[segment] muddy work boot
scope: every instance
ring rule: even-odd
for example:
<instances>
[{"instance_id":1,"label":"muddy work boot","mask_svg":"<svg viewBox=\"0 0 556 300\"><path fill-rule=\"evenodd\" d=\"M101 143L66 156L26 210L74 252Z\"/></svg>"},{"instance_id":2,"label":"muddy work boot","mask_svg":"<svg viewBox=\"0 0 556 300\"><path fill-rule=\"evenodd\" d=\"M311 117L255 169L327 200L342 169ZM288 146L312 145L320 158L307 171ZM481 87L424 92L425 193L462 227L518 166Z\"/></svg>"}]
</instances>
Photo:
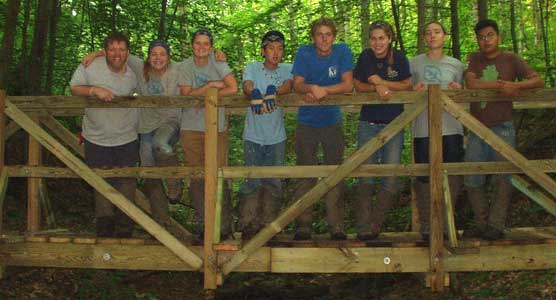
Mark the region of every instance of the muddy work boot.
<instances>
[{"instance_id":1,"label":"muddy work boot","mask_svg":"<svg viewBox=\"0 0 556 300\"><path fill-rule=\"evenodd\" d=\"M169 198L171 204L175 204L179 203L182 197L183 185L181 179L175 178L166 178L167 193L167 197ZM157 165L162 167L171 166L178 166L178 161L177 157L175 153L163 153L162 151L156 150L156 157Z\"/></svg>"},{"instance_id":2,"label":"muddy work boot","mask_svg":"<svg viewBox=\"0 0 556 300\"><path fill-rule=\"evenodd\" d=\"M146 179L144 183L143 188L145 194L148 198L150 203L151 209L151 215L155 221L162 225L168 223L170 217L168 211L169 210L168 201L165 196L162 185L160 180L156 179Z\"/></svg>"},{"instance_id":3,"label":"muddy work boot","mask_svg":"<svg viewBox=\"0 0 556 300\"><path fill-rule=\"evenodd\" d=\"M240 197L240 213L239 226L242 233L242 240L248 240L255 235L258 231L260 226L258 220L257 220L260 216L259 201L261 194L261 188L259 187L250 193L246 194L242 194Z\"/></svg>"},{"instance_id":4,"label":"muddy work boot","mask_svg":"<svg viewBox=\"0 0 556 300\"><path fill-rule=\"evenodd\" d=\"M464 230L463 236L465 237L482 238L483 233L486 229L488 218L488 213L489 205L487 201L486 194L483 187L474 188L470 187L467 187L468 195L473 210L474 216L475 226L469 229Z\"/></svg>"},{"instance_id":5,"label":"muddy work boot","mask_svg":"<svg viewBox=\"0 0 556 300\"><path fill-rule=\"evenodd\" d=\"M397 194L384 189L380 189L377 193L375 206L371 211L371 215L372 225L371 232L377 236L380 234L382 226L385 220L387 215L393 206Z\"/></svg>"},{"instance_id":6,"label":"muddy work boot","mask_svg":"<svg viewBox=\"0 0 556 300\"><path fill-rule=\"evenodd\" d=\"M491 202L487 229L483 234L483 238L489 240L497 240L503 238L504 234L503 231L505 227L508 208L512 197L512 186L507 176L495 175L493 179L493 183L495 191L495 195Z\"/></svg>"},{"instance_id":7,"label":"muddy work boot","mask_svg":"<svg viewBox=\"0 0 556 300\"><path fill-rule=\"evenodd\" d=\"M262 220L264 226L268 225L276 219L280 212L282 207L283 197L281 189L275 187L267 184L263 184L262 187L261 201L262 211Z\"/></svg>"},{"instance_id":8,"label":"muddy work boot","mask_svg":"<svg viewBox=\"0 0 556 300\"><path fill-rule=\"evenodd\" d=\"M371 231L371 201L373 189L372 185L368 183L362 183L360 182L357 186L355 192L354 211L355 225L357 233L357 238L361 240L367 240L371 239L369 235Z\"/></svg>"},{"instance_id":9,"label":"muddy work boot","mask_svg":"<svg viewBox=\"0 0 556 300\"><path fill-rule=\"evenodd\" d=\"M105 216L101 217L97 217L96 220L96 227L97 237L114 237L114 231L115 227L114 220L112 216Z\"/></svg>"},{"instance_id":10,"label":"muddy work boot","mask_svg":"<svg viewBox=\"0 0 556 300\"><path fill-rule=\"evenodd\" d=\"M117 208L114 215L115 221L115 231L114 235L118 238L131 238L133 231L134 227L134 223L132 219L127 216L122 210ZM136 185L136 179L121 179L119 184L117 188L123 196L124 196L134 204Z\"/></svg>"},{"instance_id":11,"label":"muddy work boot","mask_svg":"<svg viewBox=\"0 0 556 300\"><path fill-rule=\"evenodd\" d=\"M304 240L310 240L312 231L312 221L313 205L304 211L297 219L297 224L296 231L294 235L293 239L301 241ZM299 184L295 191L293 198L297 200L303 196L307 192L315 185L316 181L315 179L302 179Z\"/></svg>"},{"instance_id":12,"label":"muddy work boot","mask_svg":"<svg viewBox=\"0 0 556 300\"><path fill-rule=\"evenodd\" d=\"M429 183L418 179L416 179L414 185L416 196L416 202L420 227L420 232L422 236L429 234L430 228L429 224L430 214L430 187Z\"/></svg>"},{"instance_id":13,"label":"muddy work boot","mask_svg":"<svg viewBox=\"0 0 556 300\"><path fill-rule=\"evenodd\" d=\"M341 182L324 196L326 207L326 217L332 241L333 240L346 240L347 236L344 230L344 200L343 193L344 189L343 182Z\"/></svg>"}]
</instances>

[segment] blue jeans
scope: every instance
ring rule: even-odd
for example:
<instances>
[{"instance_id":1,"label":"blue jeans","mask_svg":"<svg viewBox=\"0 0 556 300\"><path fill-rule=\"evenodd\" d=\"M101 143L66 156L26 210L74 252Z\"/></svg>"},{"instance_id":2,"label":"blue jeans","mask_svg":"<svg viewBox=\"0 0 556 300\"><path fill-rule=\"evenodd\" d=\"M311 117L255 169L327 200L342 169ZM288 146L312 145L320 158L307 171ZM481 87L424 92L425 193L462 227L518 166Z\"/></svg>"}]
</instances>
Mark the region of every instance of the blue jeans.
<instances>
[{"instance_id":1,"label":"blue jeans","mask_svg":"<svg viewBox=\"0 0 556 300\"><path fill-rule=\"evenodd\" d=\"M140 154L141 166L156 166L156 151L166 154L170 154L173 153L173 146L179 139L179 128L177 123L165 123L158 128L148 133L140 134Z\"/></svg>"},{"instance_id":2,"label":"blue jeans","mask_svg":"<svg viewBox=\"0 0 556 300\"><path fill-rule=\"evenodd\" d=\"M399 164L401 160L402 149L403 149L404 134L403 130L396 134L393 138L370 157L365 163L368 164ZM389 124L372 124L366 121L359 121L357 136L358 148L360 148L367 142L373 138ZM398 177L382 177L381 186L385 190L396 193L398 189L397 185L398 181ZM359 178L359 183L366 183L373 184L377 183L377 178L371 177Z\"/></svg>"},{"instance_id":3,"label":"blue jeans","mask_svg":"<svg viewBox=\"0 0 556 300\"><path fill-rule=\"evenodd\" d=\"M469 138L465 159L466 162L475 162L498 161L506 161L504 157L494 150L480 138L470 131ZM515 130L511 121L507 121L497 126L490 128L494 133L502 139L509 145L514 148L516 144L516 135ZM470 175L465 177L465 185L474 188L478 188L484 186L486 181L486 175Z\"/></svg>"},{"instance_id":4,"label":"blue jeans","mask_svg":"<svg viewBox=\"0 0 556 300\"><path fill-rule=\"evenodd\" d=\"M244 142L244 158L246 166L282 166L285 162L285 155L286 141L271 145L262 145L246 140ZM245 195L255 192L258 187L262 184L267 184L277 189L277 192L282 193L282 186L281 179L277 178L252 178L248 179L245 179L240 192Z\"/></svg>"}]
</instances>

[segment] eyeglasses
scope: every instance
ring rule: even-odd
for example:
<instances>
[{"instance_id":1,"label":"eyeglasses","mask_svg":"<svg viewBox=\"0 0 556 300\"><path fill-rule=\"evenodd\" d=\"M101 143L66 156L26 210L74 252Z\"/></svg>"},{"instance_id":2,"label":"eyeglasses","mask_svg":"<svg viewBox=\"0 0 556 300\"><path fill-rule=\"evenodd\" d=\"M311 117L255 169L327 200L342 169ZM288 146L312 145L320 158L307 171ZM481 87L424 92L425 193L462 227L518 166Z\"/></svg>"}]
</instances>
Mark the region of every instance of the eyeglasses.
<instances>
[{"instance_id":1,"label":"eyeglasses","mask_svg":"<svg viewBox=\"0 0 556 300\"><path fill-rule=\"evenodd\" d=\"M493 32L490 32L486 35L477 35L477 39L480 41L490 41L496 38L497 34Z\"/></svg>"}]
</instances>

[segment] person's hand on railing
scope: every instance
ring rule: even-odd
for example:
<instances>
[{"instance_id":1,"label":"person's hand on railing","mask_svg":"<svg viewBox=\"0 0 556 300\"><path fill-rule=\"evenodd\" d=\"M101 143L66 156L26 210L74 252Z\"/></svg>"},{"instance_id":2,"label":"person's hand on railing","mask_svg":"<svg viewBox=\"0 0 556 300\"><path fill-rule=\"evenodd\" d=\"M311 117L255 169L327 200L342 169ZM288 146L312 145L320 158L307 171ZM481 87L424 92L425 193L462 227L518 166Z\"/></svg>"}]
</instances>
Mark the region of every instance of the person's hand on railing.
<instances>
[{"instance_id":1,"label":"person's hand on railing","mask_svg":"<svg viewBox=\"0 0 556 300\"><path fill-rule=\"evenodd\" d=\"M215 81L210 81L207 83L209 87L218 88L216 89L221 89L225 87L225 85L224 81L218 80L213 80Z\"/></svg>"},{"instance_id":2,"label":"person's hand on railing","mask_svg":"<svg viewBox=\"0 0 556 300\"><path fill-rule=\"evenodd\" d=\"M95 86L94 86L90 88L89 93L90 96L95 97L103 101L108 102L112 101L114 97L114 95L111 91L101 87Z\"/></svg>"},{"instance_id":3,"label":"person's hand on railing","mask_svg":"<svg viewBox=\"0 0 556 300\"><path fill-rule=\"evenodd\" d=\"M263 98L262 94L259 89L253 89L251 93L251 98L250 105L251 109L254 114L260 114L262 113L263 105Z\"/></svg>"},{"instance_id":4,"label":"person's hand on railing","mask_svg":"<svg viewBox=\"0 0 556 300\"><path fill-rule=\"evenodd\" d=\"M453 81L448 84L448 88L454 90L462 90L463 88L461 84L457 82Z\"/></svg>"},{"instance_id":5,"label":"person's hand on railing","mask_svg":"<svg viewBox=\"0 0 556 300\"><path fill-rule=\"evenodd\" d=\"M383 85L383 81L384 81L380 76L375 74L368 77L368 81L370 84L377 85Z\"/></svg>"},{"instance_id":6,"label":"person's hand on railing","mask_svg":"<svg viewBox=\"0 0 556 300\"><path fill-rule=\"evenodd\" d=\"M413 91L421 91L425 90L426 86L425 83L421 82L416 84L413 87Z\"/></svg>"},{"instance_id":7,"label":"person's hand on railing","mask_svg":"<svg viewBox=\"0 0 556 300\"><path fill-rule=\"evenodd\" d=\"M95 58L102 56L105 56L105 54L104 50L99 50L101 51L95 51L91 53L90 53L82 58L82 65L86 68L93 62Z\"/></svg>"},{"instance_id":8,"label":"person's hand on railing","mask_svg":"<svg viewBox=\"0 0 556 300\"><path fill-rule=\"evenodd\" d=\"M327 91L322 87L317 85L310 85L310 93L308 94L312 94L314 100L311 102L316 102L316 101L320 100L328 95ZM307 101L310 102L312 101Z\"/></svg>"},{"instance_id":9,"label":"person's hand on railing","mask_svg":"<svg viewBox=\"0 0 556 300\"><path fill-rule=\"evenodd\" d=\"M276 105L276 95L277 91L276 86L272 85L268 85L267 88L264 98L263 103L263 113L270 113L275 109Z\"/></svg>"},{"instance_id":10,"label":"person's hand on railing","mask_svg":"<svg viewBox=\"0 0 556 300\"><path fill-rule=\"evenodd\" d=\"M376 90L379 96L383 101L387 101L392 97L392 93L388 87L384 85L376 85Z\"/></svg>"},{"instance_id":11,"label":"person's hand on railing","mask_svg":"<svg viewBox=\"0 0 556 300\"><path fill-rule=\"evenodd\" d=\"M496 81L499 85L499 90L501 94L507 97L517 97L519 94L520 90L518 86L515 82L500 80Z\"/></svg>"}]
</instances>

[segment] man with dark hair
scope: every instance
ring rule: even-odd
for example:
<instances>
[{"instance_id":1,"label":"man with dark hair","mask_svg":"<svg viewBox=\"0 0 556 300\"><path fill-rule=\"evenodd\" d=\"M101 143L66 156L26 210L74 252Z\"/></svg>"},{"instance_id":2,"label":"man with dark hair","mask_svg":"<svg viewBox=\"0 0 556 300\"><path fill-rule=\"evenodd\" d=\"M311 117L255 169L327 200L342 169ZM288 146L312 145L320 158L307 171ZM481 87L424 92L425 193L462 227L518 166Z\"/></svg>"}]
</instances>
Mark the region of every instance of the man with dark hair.
<instances>
[{"instance_id":1,"label":"man with dark hair","mask_svg":"<svg viewBox=\"0 0 556 300\"><path fill-rule=\"evenodd\" d=\"M261 44L261 53L264 58L264 62L253 62L248 64L243 74L243 93L250 98L251 106L247 111L243 135L244 141L244 158L246 166L272 166L283 165L285 161L286 135L284 124L284 113L282 108L276 106L276 94L283 94L290 93L292 86L291 64L281 63L284 52L285 42L284 36L280 31L268 31L263 37ZM278 214L282 205L282 184L280 179L262 178L264 179L246 179L241 189L240 210L240 225L243 239L248 239L258 232L262 227L273 221Z\"/></svg>"},{"instance_id":2,"label":"man with dark hair","mask_svg":"<svg viewBox=\"0 0 556 300\"><path fill-rule=\"evenodd\" d=\"M138 161L138 146L137 135L138 108L86 108L83 120L83 136L85 140L85 161L91 168L135 166ZM138 83L136 76L127 63L129 52L129 41L126 36L120 33L114 33L105 38L104 45L105 57L97 57L86 69L81 63L74 73L70 82L72 95L94 97L102 101L110 102L115 96L127 96L136 92ZM95 191L95 211L97 235L101 237L132 237L134 222L118 209L99 193ZM136 178L120 178L106 180L131 201L135 199Z\"/></svg>"},{"instance_id":3,"label":"man with dark hair","mask_svg":"<svg viewBox=\"0 0 556 300\"><path fill-rule=\"evenodd\" d=\"M479 21L474 28L480 51L468 55L468 68L464 75L467 88L472 89L487 89L496 90L510 99L515 99L519 94L520 90L544 87L544 82L532 68L516 54L500 50L499 46L502 40L496 21L486 19ZM490 202L486 199L486 175L473 175L465 177L465 182L473 209L476 226L464 232L464 236L477 237L492 240L500 239L503 235L508 207L511 199L512 188L507 175L492 175L492 182L495 192ZM471 114L511 146L515 148L515 132L512 120L512 101L505 102L473 102L470 109ZM470 131L466 155L466 161L500 161L505 159L477 136Z\"/></svg>"},{"instance_id":4,"label":"man with dark hair","mask_svg":"<svg viewBox=\"0 0 556 300\"><path fill-rule=\"evenodd\" d=\"M337 32L336 27L331 19L323 17L313 22L311 28L313 44L301 46L298 51L295 59L292 72L294 76L294 90L299 93L304 94L304 101L311 103L318 103L328 95L351 92L353 88L353 56L349 47L345 44L334 44ZM344 142L341 111L339 106L304 106L299 109L298 115L298 126L296 130L296 143L295 147L298 165L318 165L317 152L320 143L323 150L323 164L335 165L343 162ZM343 183L339 183L324 196L327 209L327 220L331 238L335 240L342 240L346 238L343 221L344 214ZM294 239L299 240L306 240L311 238L312 224L312 208L308 208L297 220L297 228ZM302 179L293 197L299 198L312 188L316 183L316 179Z\"/></svg>"}]
</instances>

